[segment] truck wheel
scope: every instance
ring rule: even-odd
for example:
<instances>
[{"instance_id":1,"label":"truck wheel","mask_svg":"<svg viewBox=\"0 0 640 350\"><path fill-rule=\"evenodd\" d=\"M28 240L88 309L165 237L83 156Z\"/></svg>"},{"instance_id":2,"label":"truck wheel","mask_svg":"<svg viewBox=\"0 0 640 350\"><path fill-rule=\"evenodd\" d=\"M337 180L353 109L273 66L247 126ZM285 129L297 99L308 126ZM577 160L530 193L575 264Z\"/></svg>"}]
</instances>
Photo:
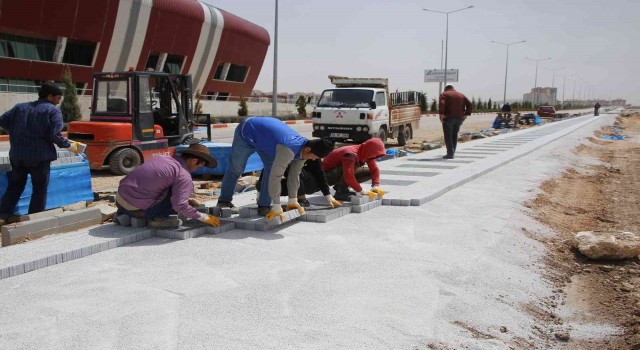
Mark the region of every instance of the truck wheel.
<instances>
[{"instance_id":1,"label":"truck wheel","mask_svg":"<svg viewBox=\"0 0 640 350\"><path fill-rule=\"evenodd\" d=\"M109 167L111 172L116 175L126 175L132 172L137 166L141 164L141 160L140 156L137 151L131 148L124 148L119 150L118 150L110 157L109 162Z\"/></svg>"},{"instance_id":2,"label":"truck wheel","mask_svg":"<svg viewBox=\"0 0 640 350\"><path fill-rule=\"evenodd\" d=\"M384 142L388 141L387 140L387 137L386 130L382 127L381 127L378 132L378 138Z\"/></svg>"},{"instance_id":3,"label":"truck wheel","mask_svg":"<svg viewBox=\"0 0 640 350\"><path fill-rule=\"evenodd\" d=\"M398 135L398 145L401 146L405 146L407 142L411 139L411 131L409 127L408 126L404 126Z\"/></svg>"}]
</instances>

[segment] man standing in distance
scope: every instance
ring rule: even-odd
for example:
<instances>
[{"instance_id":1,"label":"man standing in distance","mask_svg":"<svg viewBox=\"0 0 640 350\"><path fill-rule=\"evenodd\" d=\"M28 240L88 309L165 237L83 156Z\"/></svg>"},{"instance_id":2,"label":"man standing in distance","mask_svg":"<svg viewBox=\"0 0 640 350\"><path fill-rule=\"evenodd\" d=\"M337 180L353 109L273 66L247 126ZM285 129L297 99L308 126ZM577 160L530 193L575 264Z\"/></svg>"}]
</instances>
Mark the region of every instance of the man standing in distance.
<instances>
[{"instance_id":1,"label":"man standing in distance","mask_svg":"<svg viewBox=\"0 0 640 350\"><path fill-rule=\"evenodd\" d=\"M39 90L39 97L38 101L17 104L11 109L0 116L0 127L8 131L10 136L10 147L9 156L12 170L9 174L7 190L0 204L0 225L4 224L8 218L13 213L27 182L27 177L30 173L33 190L29 207L29 213L37 213L45 210L47 199L47 192L50 175L50 163L57 159L57 151L54 145L63 148L67 148L71 152L78 154L80 143L71 141L62 136L63 122L62 112L57 106L62 98L62 89L50 83L44 83Z\"/></svg>"},{"instance_id":2,"label":"man standing in distance","mask_svg":"<svg viewBox=\"0 0 640 350\"><path fill-rule=\"evenodd\" d=\"M473 104L461 93L455 90L452 85L447 85L439 98L439 117L443 127L444 139L447 151L447 154L442 158L447 159L453 159L456 150L458 134L460 127L465 119L473 112Z\"/></svg>"}]
</instances>

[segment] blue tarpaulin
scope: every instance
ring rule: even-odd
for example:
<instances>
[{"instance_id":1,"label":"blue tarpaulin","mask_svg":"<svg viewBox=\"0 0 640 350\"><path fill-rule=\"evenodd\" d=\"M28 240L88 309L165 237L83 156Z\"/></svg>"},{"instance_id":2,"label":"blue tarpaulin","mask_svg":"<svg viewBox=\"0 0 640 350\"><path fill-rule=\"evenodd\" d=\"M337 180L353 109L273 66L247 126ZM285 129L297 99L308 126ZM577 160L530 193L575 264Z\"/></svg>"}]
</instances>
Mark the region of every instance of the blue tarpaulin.
<instances>
[{"instance_id":1,"label":"blue tarpaulin","mask_svg":"<svg viewBox=\"0 0 640 350\"><path fill-rule=\"evenodd\" d=\"M209 150L210 155L216 159L217 163L217 167L212 169L204 167L197 170L194 174L197 175L209 174L214 175L224 175L225 172L228 166L231 152L231 143L224 143L202 142ZM258 154L254 152L248 160L244 171L245 173L249 172L262 170L264 166ZM188 145L180 145L176 147L176 152L179 153L188 147Z\"/></svg>"},{"instance_id":2,"label":"blue tarpaulin","mask_svg":"<svg viewBox=\"0 0 640 350\"><path fill-rule=\"evenodd\" d=\"M93 201L94 197L92 189L90 169L88 161L85 158L82 162L51 166L50 177L47 194L47 200L46 209L51 209L83 201ZM32 192L31 179L29 175L26 186L15 209L14 214L19 215L27 214ZM0 197L4 196L8 185L8 172L3 170L0 173Z\"/></svg>"},{"instance_id":3,"label":"blue tarpaulin","mask_svg":"<svg viewBox=\"0 0 640 350\"><path fill-rule=\"evenodd\" d=\"M600 138L611 140L624 140L624 135L604 135Z\"/></svg>"}]
</instances>

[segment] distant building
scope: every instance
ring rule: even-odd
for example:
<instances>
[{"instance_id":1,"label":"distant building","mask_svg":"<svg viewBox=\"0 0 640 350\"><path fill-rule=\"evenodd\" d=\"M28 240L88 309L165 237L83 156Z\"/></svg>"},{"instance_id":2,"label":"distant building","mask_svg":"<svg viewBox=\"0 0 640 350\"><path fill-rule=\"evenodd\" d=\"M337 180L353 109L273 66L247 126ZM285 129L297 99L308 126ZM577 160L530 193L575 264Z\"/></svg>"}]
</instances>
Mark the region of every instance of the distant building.
<instances>
[{"instance_id":1,"label":"distant building","mask_svg":"<svg viewBox=\"0 0 640 350\"><path fill-rule=\"evenodd\" d=\"M546 87L532 88L531 92L523 94L523 102L529 102L535 105L555 105L557 102L557 88Z\"/></svg>"},{"instance_id":2,"label":"distant building","mask_svg":"<svg viewBox=\"0 0 640 350\"><path fill-rule=\"evenodd\" d=\"M269 34L264 28L225 11L196 0L23 0L0 1L0 91L35 92L38 85L47 80L59 82L65 65L69 66L78 88L90 91L93 73L104 71L124 71L132 67L137 71L150 70L193 75L194 92L198 90L211 99L226 100L231 96L249 96L261 70L270 42Z\"/></svg>"},{"instance_id":3,"label":"distant building","mask_svg":"<svg viewBox=\"0 0 640 350\"><path fill-rule=\"evenodd\" d=\"M611 106L626 106L627 103L626 100L622 99L613 99L615 100L611 100L610 103Z\"/></svg>"}]
</instances>

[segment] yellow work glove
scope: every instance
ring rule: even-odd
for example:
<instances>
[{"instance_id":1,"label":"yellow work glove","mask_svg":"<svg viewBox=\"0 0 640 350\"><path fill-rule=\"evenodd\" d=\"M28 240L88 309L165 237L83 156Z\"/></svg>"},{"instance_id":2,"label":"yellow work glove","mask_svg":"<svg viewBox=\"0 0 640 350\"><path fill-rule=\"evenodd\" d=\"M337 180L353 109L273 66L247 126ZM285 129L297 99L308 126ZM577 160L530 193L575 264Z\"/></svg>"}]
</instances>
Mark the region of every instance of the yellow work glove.
<instances>
[{"instance_id":1,"label":"yellow work glove","mask_svg":"<svg viewBox=\"0 0 640 350\"><path fill-rule=\"evenodd\" d=\"M336 208L334 207L342 206L342 203L337 200L330 194L325 196L331 208Z\"/></svg>"},{"instance_id":2,"label":"yellow work glove","mask_svg":"<svg viewBox=\"0 0 640 350\"><path fill-rule=\"evenodd\" d=\"M373 186L371 190L371 192L373 192L377 194L378 196L383 197L385 193L384 190L383 190L377 186Z\"/></svg>"},{"instance_id":3,"label":"yellow work glove","mask_svg":"<svg viewBox=\"0 0 640 350\"><path fill-rule=\"evenodd\" d=\"M289 200L286 208L287 210L287 211L296 209L298 210L300 215L304 214L304 209L302 208L298 202L297 198L289 198Z\"/></svg>"},{"instance_id":4,"label":"yellow work glove","mask_svg":"<svg viewBox=\"0 0 640 350\"><path fill-rule=\"evenodd\" d=\"M71 152L75 154L82 153L86 147L86 145L79 142L73 141L68 149Z\"/></svg>"},{"instance_id":5,"label":"yellow work glove","mask_svg":"<svg viewBox=\"0 0 640 350\"><path fill-rule=\"evenodd\" d=\"M371 191L362 190L360 193L357 193L358 196L367 196L372 200L374 200L376 196L376 193Z\"/></svg>"},{"instance_id":6,"label":"yellow work glove","mask_svg":"<svg viewBox=\"0 0 640 350\"><path fill-rule=\"evenodd\" d=\"M212 215L201 213L199 220L200 221L207 224L215 227L219 227L220 226L220 222L218 218Z\"/></svg>"},{"instance_id":7,"label":"yellow work glove","mask_svg":"<svg viewBox=\"0 0 640 350\"><path fill-rule=\"evenodd\" d=\"M280 216L280 221L284 223L285 217L281 206L278 202L278 204L272 204L271 211L266 215L266 219L269 221L273 220L274 217L279 216Z\"/></svg>"}]
</instances>

